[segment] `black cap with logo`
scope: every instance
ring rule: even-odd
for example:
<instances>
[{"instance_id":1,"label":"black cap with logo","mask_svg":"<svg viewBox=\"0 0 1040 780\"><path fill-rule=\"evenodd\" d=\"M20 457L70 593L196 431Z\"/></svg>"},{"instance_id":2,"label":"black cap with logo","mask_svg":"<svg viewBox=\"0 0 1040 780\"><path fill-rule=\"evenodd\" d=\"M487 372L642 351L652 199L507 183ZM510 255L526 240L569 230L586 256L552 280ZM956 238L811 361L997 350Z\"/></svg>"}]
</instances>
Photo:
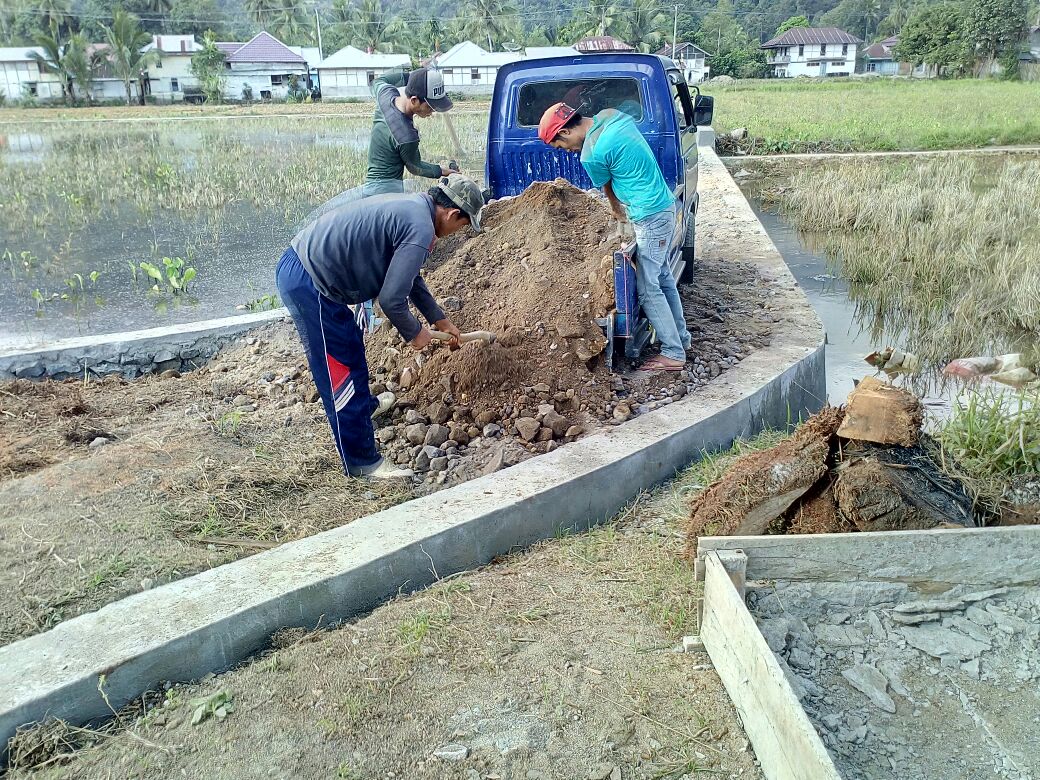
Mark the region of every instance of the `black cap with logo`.
<instances>
[{"instance_id":1,"label":"black cap with logo","mask_svg":"<svg viewBox=\"0 0 1040 780\"><path fill-rule=\"evenodd\" d=\"M453 105L452 101L446 94L443 76L437 68L420 68L412 71L409 75L405 92L407 96L418 98L430 104L436 112L445 112L451 109Z\"/></svg>"}]
</instances>

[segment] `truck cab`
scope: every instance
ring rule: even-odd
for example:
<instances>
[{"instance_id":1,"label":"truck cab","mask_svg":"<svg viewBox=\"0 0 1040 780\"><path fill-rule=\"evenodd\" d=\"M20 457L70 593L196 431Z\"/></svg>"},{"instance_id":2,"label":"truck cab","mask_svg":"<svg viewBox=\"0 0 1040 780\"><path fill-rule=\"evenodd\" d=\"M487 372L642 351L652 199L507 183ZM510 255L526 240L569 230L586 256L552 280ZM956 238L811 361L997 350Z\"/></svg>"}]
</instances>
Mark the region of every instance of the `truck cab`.
<instances>
[{"instance_id":1,"label":"truck cab","mask_svg":"<svg viewBox=\"0 0 1040 780\"><path fill-rule=\"evenodd\" d=\"M492 198L518 195L533 182L563 178L583 189L593 188L576 154L544 145L536 133L543 110L557 102L564 101L588 117L610 107L630 114L651 148L680 205L672 249L672 269L676 279L686 283L692 279L697 206L697 126L711 123L713 99L690 89L680 68L668 58L638 52L555 57L510 63L499 69L493 95L488 133L485 179ZM611 344L607 351L612 359L614 339L622 340L626 357L635 361L651 336L635 300L634 245L619 248L614 257L616 312L609 322L602 323Z\"/></svg>"}]
</instances>

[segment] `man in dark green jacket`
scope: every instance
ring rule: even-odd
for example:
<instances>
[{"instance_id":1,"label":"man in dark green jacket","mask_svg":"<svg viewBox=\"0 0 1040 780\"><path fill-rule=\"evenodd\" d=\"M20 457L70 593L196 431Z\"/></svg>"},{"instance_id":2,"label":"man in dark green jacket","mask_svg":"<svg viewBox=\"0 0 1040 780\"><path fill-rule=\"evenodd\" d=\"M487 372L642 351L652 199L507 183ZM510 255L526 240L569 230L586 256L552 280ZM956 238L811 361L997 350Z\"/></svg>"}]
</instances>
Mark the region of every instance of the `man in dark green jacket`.
<instances>
[{"instance_id":1,"label":"man in dark green jacket","mask_svg":"<svg viewBox=\"0 0 1040 780\"><path fill-rule=\"evenodd\" d=\"M423 68L411 72L398 68L387 72L373 82L372 90L376 103L370 140L366 181L361 185L341 192L313 210L297 227L297 232L330 211L358 200L376 195L404 193L403 173L406 168L414 175L437 179L455 172L444 165L422 161L419 151L419 134L414 124L413 117L427 118L435 112L447 112L453 105L445 93L443 77L437 69ZM402 85L405 89L403 94L398 90Z\"/></svg>"},{"instance_id":2,"label":"man in dark green jacket","mask_svg":"<svg viewBox=\"0 0 1040 780\"><path fill-rule=\"evenodd\" d=\"M400 69L390 70L374 81L372 90L376 103L369 148L367 176L363 189L363 196L404 192L403 175L405 168L413 175L436 179L448 175L453 171L442 165L423 161L419 152L419 134L413 122L415 117L426 118L437 112L445 112L451 109L452 101L446 95L442 73L435 68L421 68L410 72ZM398 90L404 86L403 94Z\"/></svg>"}]
</instances>

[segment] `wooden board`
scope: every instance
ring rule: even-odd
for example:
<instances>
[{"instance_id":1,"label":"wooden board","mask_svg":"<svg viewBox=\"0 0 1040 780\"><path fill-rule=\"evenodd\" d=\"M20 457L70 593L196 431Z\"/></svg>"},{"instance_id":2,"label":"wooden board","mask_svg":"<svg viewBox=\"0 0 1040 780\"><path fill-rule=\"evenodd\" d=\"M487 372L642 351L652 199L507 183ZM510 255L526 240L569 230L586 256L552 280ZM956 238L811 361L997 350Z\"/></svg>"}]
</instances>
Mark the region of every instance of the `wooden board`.
<instances>
[{"instance_id":1,"label":"wooden board","mask_svg":"<svg viewBox=\"0 0 1040 780\"><path fill-rule=\"evenodd\" d=\"M698 579L704 579L703 558L713 551L743 549L748 557L746 575L749 580L886 581L968 584L990 587L1040 583L1040 526L1015 526L998 528L903 531L836 534L702 537L698 540L697 567Z\"/></svg>"},{"instance_id":2,"label":"wooden board","mask_svg":"<svg viewBox=\"0 0 1040 780\"><path fill-rule=\"evenodd\" d=\"M770 780L841 780L839 773L735 587L717 552L705 557L704 609L700 637L739 715L765 775Z\"/></svg>"}]
</instances>

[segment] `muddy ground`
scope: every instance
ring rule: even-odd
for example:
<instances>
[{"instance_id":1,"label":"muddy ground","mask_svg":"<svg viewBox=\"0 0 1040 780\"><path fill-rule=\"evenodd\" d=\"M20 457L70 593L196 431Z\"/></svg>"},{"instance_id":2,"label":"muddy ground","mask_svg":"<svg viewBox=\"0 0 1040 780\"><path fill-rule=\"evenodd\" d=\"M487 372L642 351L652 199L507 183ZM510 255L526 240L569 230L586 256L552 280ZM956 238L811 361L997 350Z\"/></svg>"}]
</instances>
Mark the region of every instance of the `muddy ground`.
<instances>
[{"instance_id":1,"label":"muddy ground","mask_svg":"<svg viewBox=\"0 0 1040 780\"><path fill-rule=\"evenodd\" d=\"M0 602L0 644L9 643L125 596L279 544L343 524L429 490L519 462L606 424L613 425L698 391L760 346L766 346L780 315L773 311L768 288L750 265L726 259L702 262L696 284L683 287L684 307L694 342L687 373L664 384L638 373L610 376L600 413L605 423L584 416L581 431L549 443L525 440L515 426L521 409L497 409L488 436L482 427L469 441L429 445L430 409L403 405L381 423L379 437L392 457L420 469L415 484L376 486L344 478L293 327L285 322L261 329L229 348L204 367L183 376L148 376L132 381L14 382L0 385L0 575L0 590L11 595ZM536 386L544 377L521 379L541 428L545 418L537 405L559 403ZM418 446L406 438L407 429L417 424L425 430ZM420 458L427 446L443 461Z\"/></svg>"},{"instance_id":2,"label":"muddy ground","mask_svg":"<svg viewBox=\"0 0 1040 780\"><path fill-rule=\"evenodd\" d=\"M704 775L748 780L762 777L734 712L706 654L683 654L675 650L682 635L696 632L695 601L700 592L681 553L680 526L687 498L725 465L724 461L700 463L656 496L644 495L610 524L581 535L550 540L479 571L450 578L423 592L399 599L351 625L308 635L300 629L275 636L274 650L236 670L200 682L147 694L148 711L123 714L124 729L109 737L51 733L50 747L33 758L51 763L36 771L12 771L11 778L286 778L369 778L480 780L687 780ZM216 709L225 698L231 700L232 712L191 725L198 707ZM17 755L27 755L38 742L29 739L13 746ZM73 748L75 756L57 757Z\"/></svg>"}]
</instances>

